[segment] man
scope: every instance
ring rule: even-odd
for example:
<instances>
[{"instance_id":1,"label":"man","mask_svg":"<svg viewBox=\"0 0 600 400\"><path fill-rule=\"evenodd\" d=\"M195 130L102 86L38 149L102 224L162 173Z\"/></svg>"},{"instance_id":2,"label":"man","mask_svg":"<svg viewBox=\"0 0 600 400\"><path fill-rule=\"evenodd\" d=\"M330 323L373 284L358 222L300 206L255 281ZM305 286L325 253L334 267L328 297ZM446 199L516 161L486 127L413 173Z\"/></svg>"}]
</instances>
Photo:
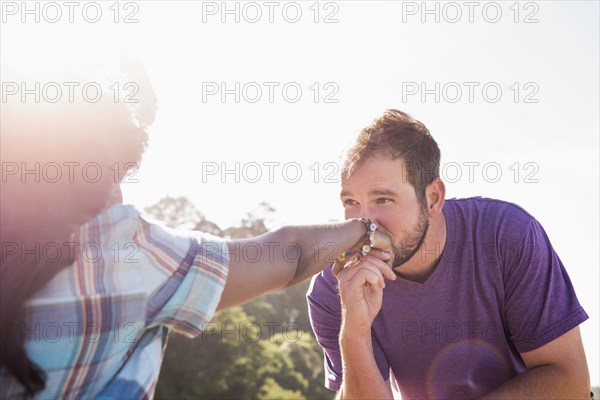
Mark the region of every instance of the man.
<instances>
[{"instance_id":1,"label":"man","mask_svg":"<svg viewBox=\"0 0 600 400\"><path fill-rule=\"evenodd\" d=\"M447 399L486 398L588 398L589 374L578 325L589 317L579 304L566 271L539 223L524 210L513 204L490 199L478 198L445 201L445 187L439 176L440 153L436 143L422 123L397 110L389 110L361 133L343 168L341 198L346 218L369 218L392 237L395 279L385 281L381 261L371 257L333 269L329 268L314 277L307 295L313 329L325 353L326 387L338 391L337 398L368 399L392 398L394 392L400 392L403 398L443 398Z\"/></svg>"}]
</instances>

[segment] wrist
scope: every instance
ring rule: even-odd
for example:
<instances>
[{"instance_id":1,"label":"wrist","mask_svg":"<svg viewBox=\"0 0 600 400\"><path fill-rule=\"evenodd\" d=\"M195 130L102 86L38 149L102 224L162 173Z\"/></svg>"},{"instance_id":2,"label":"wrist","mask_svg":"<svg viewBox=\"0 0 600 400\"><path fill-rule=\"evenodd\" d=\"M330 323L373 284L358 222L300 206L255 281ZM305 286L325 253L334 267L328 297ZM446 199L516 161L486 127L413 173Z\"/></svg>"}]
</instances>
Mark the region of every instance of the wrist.
<instances>
[{"instance_id":1,"label":"wrist","mask_svg":"<svg viewBox=\"0 0 600 400\"><path fill-rule=\"evenodd\" d=\"M372 342L371 341L371 330L362 331L355 329L348 329L342 326L340 332L339 340L341 345L348 345L353 346L357 345L358 346L366 344L370 346Z\"/></svg>"},{"instance_id":2,"label":"wrist","mask_svg":"<svg viewBox=\"0 0 600 400\"><path fill-rule=\"evenodd\" d=\"M367 226L363 220L357 218L353 218L346 221L346 224L348 228L348 234L349 242L348 247L354 244L358 239L367 234L368 230Z\"/></svg>"},{"instance_id":3,"label":"wrist","mask_svg":"<svg viewBox=\"0 0 600 400\"><path fill-rule=\"evenodd\" d=\"M349 231L351 230L350 236L344 236L350 239L342 248L343 252L342 257L350 256L350 253L355 253L360 258L364 257L371 249L375 244L375 231L378 227L369 220L361 218L353 218L346 221L346 225L349 227Z\"/></svg>"},{"instance_id":4,"label":"wrist","mask_svg":"<svg viewBox=\"0 0 600 400\"><path fill-rule=\"evenodd\" d=\"M375 230L377 228L371 228L372 221L368 219L362 218L352 218L347 221L349 221L359 227L359 234L365 235L369 233L371 230Z\"/></svg>"},{"instance_id":5,"label":"wrist","mask_svg":"<svg viewBox=\"0 0 600 400\"><path fill-rule=\"evenodd\" d=\"M365 358L373 355L373 349L371 335L370 333L365 335L363 334L350 333L348 334L340 333L339 344L342 358L345 363L352 362L352 360L364 360Z\"/></svg>"}]
</instances>

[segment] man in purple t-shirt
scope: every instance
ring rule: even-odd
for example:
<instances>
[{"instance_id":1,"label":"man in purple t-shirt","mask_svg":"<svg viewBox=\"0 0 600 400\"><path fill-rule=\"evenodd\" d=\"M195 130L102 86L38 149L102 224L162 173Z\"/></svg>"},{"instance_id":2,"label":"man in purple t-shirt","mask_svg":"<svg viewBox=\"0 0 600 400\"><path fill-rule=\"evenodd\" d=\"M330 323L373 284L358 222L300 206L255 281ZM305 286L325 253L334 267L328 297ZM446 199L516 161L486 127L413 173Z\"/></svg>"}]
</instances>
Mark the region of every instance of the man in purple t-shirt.
<instances>
[{"instance_id":1,"label":"man in purple t-shirt","mask_svg":"<svg viewBox=\"0 0 600 400\"><path fill-rule=\"evenodd\" d=\"M393 238L395 278L389 279L384 253L376 251L359 260L334 270L330 267L314 278L307 295L313 329L325 353L326 387L338 391L338 398L369 399L391 398L398 392L405 398L587 398L589 391L589 374L578 325L589 318L578 302L568 275L539 222L518 206L497 200L478 198L445 201L445 187L439 176L440 151L424 124L397 110L389 110L362 132L350 152L342 173L342 200L346 218L368 218Z\"/></svg>"}]
</instances>

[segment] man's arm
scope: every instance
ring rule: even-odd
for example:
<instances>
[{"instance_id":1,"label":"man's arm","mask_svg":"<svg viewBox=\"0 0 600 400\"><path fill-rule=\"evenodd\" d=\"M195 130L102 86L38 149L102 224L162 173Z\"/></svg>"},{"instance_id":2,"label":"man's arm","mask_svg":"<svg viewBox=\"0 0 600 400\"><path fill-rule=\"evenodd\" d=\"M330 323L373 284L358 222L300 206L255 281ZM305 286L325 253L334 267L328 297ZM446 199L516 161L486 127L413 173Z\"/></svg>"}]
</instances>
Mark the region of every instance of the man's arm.
<instances>
[{"instance_id":1,"label":"man's arm","mask_svg":"<svg viewBox=\"0 0 600 400\"><path fill-rule=\"evenodd\" d=\"M362 241L368 231L364 222L353 219L337 224L318 226L291 226L278 229L254 238L228 242L230 259L228 276L218 309L222 309L247 302L261 295L296 284L320 271L333 262L340 253L354 246L358 241ZM391 246L389 237L379 232L375 232L375 247L391 252Z\"/></svg>"},{"instance_id":2,"label":"man's arm","mask_svg":"<svg viewBox=\"0 0 600 400\"><path fill-rule=\"evenodd\" d=\"M538 349L520 354L528 369L525 373L516 376L502 385L492 392L483 397L483 399L515 399L522 398L573 399L588 399L590 388L589 373L585 354L578 326Z\"/></svg>"},{"instance_id":3,"label":"man's arm","mask_svg":"<svg viewBox=\"0 0 600 400\"><path fill-rule=\"evenodd\" d=\"M342 337L340 341L343 369L343 381L341 389L337 394L336 399L340 400L345 399L392 399L393 395L390 387L389 380L384 380L380 372L374 357L371 339L370 335L368 338L356 338Z\"/></svg>"},{"instance_id":4,"label":"man's arm","mask_svg":"<svg viewBox=\"0 0 600 400\"><path fill-rule=\"evenodd\" d=\"M396 276L384 261L384 255L375 252L368 255L359 263L344 268L337 273L342 309L342 323L339 342L341 351L343 372L343 381L341 389L338 393L337 399L391 399L393 395L388 381L383 378L375 359L372 345L371 328L374 319L381 309L383 292L385 285L385 278L395 280Z\"/></svg>"},{"instance_id":5,"label":"man's arm","mask_svg":"<svg viewBox=\"0 0 600 400\"><path fill-rule=\"evenodd\" d=\"M506 243L502 257L504 278L504 319L509 337L519 352L528 370L508 381L487 395L486 398L552 398L587 399L589 395L589 373L578 325L588 317L579 304L572 284L560 259L554 250L547 235L539 222L529 216L523 217L522 211L513 210L504 219L517 221L515 226L511 226L511 231L520 231L518 245L510 249L509 235L499 241Z\"/></svg>"}]
</instances>

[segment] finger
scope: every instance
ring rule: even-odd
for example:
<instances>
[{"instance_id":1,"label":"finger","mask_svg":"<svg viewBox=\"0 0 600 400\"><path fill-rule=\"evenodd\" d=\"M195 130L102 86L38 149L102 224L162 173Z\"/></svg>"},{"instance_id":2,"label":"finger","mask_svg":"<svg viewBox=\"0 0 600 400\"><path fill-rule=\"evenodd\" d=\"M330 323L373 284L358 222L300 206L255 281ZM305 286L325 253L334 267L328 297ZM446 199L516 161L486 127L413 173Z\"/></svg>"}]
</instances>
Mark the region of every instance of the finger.
<instances>
[{"instance_id":1,"label":"finger","mask_svg":"<svg viewBox=\"0 0 600 400\"><path fill-rule=\"evenodd\" d=\"M333 265L332 271L333 275L337 277L340 271L343 269L344 265L343 263L338 260L336 260Z\"/></svg>"},{"instance_id":2,"label":"finger","mask_svg":"<svg viewBox=\"0 0 600 400\"><path fill-rule=\"evenodd\" d=\"M338 278L340 286L345 286L364 285L365 277L370 277L366 281L379 287L385 287L384 277L379 267L375 265L369 260L364 260L356 264L345 268L339 273ZM385 265L380 259L379 262Z\"/></svg>"},{"instance_id":3,"label":"finger","mask_svg":"<svg viewBox=\"0 0 600 400\"><path fill-rule=\"evenodd\" d=\"M389 252L391 252L392 248L392 244L391 237L387 234L379 230L374 233L375 244L373 247Z\"/></svg>"},{"instance_id":4,"label":"finger","mask_svg":"<svg viewBox=\"0 0 600 400\"><path fill-rule=\"evenodd\" d=\"M384 278L379 271L364 265L356 269L352 274L344 277L339 283L340 290L342 297L345 297L344 293L357 293L357 289L360 292L366 286L371 286L374 288L378 288L383 289L385 286Z\"/></svg>"},{"instance_id":5,"label":"finger","mask_svg":"<svg viewBox=\"0 0 600 400\"><path fill-rule=\"evenodd\" d=\"M351 279L349 283L351 287L356 285L365 286L366 283L374 287L383 289L385 286L385 281L383 276L379 269L373 265L367 262L366 262L355 268L352 268L356 270Z\"/></svg>"},{"instance_id":6,"label":"finger","mask_svg":"<svg viewBox=\"0 0 600 400\"><path fill-rule=\"evenodd\" d=\"M364 264L371 264L386 278L390 280L395 280L397 277L393 271L390 265L370 253L369 253L360 261L356 263L349 263L339 269L340 273L344 270L344 276L351 276L355 274L357 268ZM338 272L338 279L341 279L341 277ZM382 253L384 252L378 251Z\"/></svg>"},{"instance_id":7,"label":"finger","mask_svg":"<svg viewBox=\"0 0 600 400\"><path fill-rule=\"evenodd\" d=\"M386 262L392 257L390 253L386 251L374 248L372 248L368 254L376 257L385 262Z\"/></svg>"},{"instance_id":8,"label":"finger","mask_svg":"<svg viewBox=\"0 0 600 400\"><path fill-rule=\"evenodd\" d=\"M376 231L374 236L375 242L374 248L384 251L390 254L390 258L385 262L392 267L393 263L394 255L392 244L392 241L390 236L380 231Z\"/></svg>"},{"instance_id":9,"label":"finger","mask_svg":"<svg viewBox=\"0 0 600 400\"><path fill-rule=\"evenodd\" d=\"M390 280L394 280L397 278L395 273L393 271L391 265L387 264L387 260L383 260L379 258L370 252L363 260L366 261L374 265L382 273L384 277Z\"/></svg>"},{"instance_id":10,"label":"finger","mask_svg":"<svg viewBox=\"0 0 600 400\"><path fill-rule=\"evenodd\" d=\"M362 260L358 262L350 263L349 262L342 266L342 267L337 276L337 277L340 282L343 280L347 281L353 278L356 273L357 273L359 268L362 264Z\"/></svg>"},{"instance_id":11,"label":"finger","mask_svg":"<svg viewBox=\"0 0 600 400\"><path fill-rule=\"evenodd\" d=\"M334 262L332 270L332 273L337 277L340 271L353 265L357 265L357 262L350 259L344 260L346 261L340 261L339 259Z\"/></svg>"}]
</instances>

